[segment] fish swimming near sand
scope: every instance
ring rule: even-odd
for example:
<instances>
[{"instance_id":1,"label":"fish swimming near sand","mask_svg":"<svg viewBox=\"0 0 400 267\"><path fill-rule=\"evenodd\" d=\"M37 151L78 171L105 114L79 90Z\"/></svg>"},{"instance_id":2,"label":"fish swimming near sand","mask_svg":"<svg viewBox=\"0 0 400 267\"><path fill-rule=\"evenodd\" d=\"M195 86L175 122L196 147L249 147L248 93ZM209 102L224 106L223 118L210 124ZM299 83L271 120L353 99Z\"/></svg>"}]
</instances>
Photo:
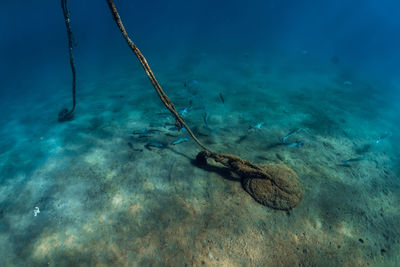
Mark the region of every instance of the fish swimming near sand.
<instances>
[{"instance_id":1,"label":"fish swimming near sand","mask_svg":"<svg viewBox=\"0 0 400 267\"><path fill-rule=\"evenodd\" d=\"M145 147L148 148L152 147L163 148L164 146L164 144L154 141L150 141L152 142L147 143Z\"/></svg>"},{"instance_id":2,"label":"fish swimming near sand","mask_svg":"<svg viewBox=\"0 0 400 267\"><path fill-rule=\"evenodd\" d=\"M131 142L128 142L128 144L129 148L133 150L133 151L137 151L141 152L144 150L142 149L135 148Z\"/></svg>"},{"instance_id":3,"label":"fish swimming near sand","mask_svg":"<svg viewBox=\"0 0 400 267\"><path fill-rule=\"evenodd\" d=\"M132 134L137 135L146 134L147 132L147 128L143 128L143 129L133 131Z\"/></svg>"},{"instance_id":4,"label":"fish swimming near sand","mask_svg":"<svg viewBox=\"0 0 400 267\"><path fill-rule=\"evenodd\" d=\"M184 138L180 138L176 140L171 143L172 145L176 145L181 143L189 141L188 140L188 138L186 137L182 137Z\"/></svg>"},{"instance_id":5,"label":"fish swimming near sand","mask_svg":"<svg viewBox=\"0 0 400 267\"><path fill-rule=\"evenodd\" d=\"M211 130L208 123L209 114L206 112L201 116L203 116L204 128Z\"/></svg>"},{"instance_id":6,"label":"fish swimming near sand","mask_svg":"<svg viewBox=\"0 0 400 267\"><path fill-rule=\"evenodd\" d=\"M172 126L167 129L170 131L177 131L180 129L176 126Z\"/></svg>"},{"instance_id":7,"label":"fish swimming near sand","mask_svg":"<svg viewBox=\"0 0 400 267\"><path fill-rule=\"evenodd\" d=\"M265 123L263 122L260 122L258 123L256 125L250 126L249 125L248 132L253 130L257 130L261 128Z\"/></svg>"},{"instance_id":8,"label":"fish swimming near sand","mask_svg":"<svg viewBox=\"0 0 400 267\"><path fill-rule=\"evenodd\" d=\"M297 128L291 131L285 136L282 139L282 143L286 143L287 139L290 137L295 135L301 131L302 131L302 128Z\"/></svg>"},{"instance_id":9,"label":"fish swimming near sand","mask_svg":"<svg viewBox=\"0 0 400 267\"><path fill-rule=\"evenodd\" d=\"M171 131L179 131L186 132L187 131L186 128L182 127L183 128L179 128L176 126L171 126L173 127L169 127L168 130Z\"/></svg>"},{"instance_id":10,"label":"fish swimming near sand","mask_svg":"<svg viewBox=\"0 0 400 267\"><path fill-rule=\"evenodd\" d=\"M181 111L178 113L183 116L184 115L189 112L189 109L191 108L186 107Z\"/></svg>"},{"instance_id":11,"label":"fish swimming near sand","mask_svg":"<svg viewBox=\"0 0 400 267\"><path fill-rule=\"evenodd\" d=\"M142 129L133 131L132 134L134 135L138 135L139 138L147 137L151 135L153 133L158 132L162 132L161 130L157 129L150 129L144 128Z\"/></svg>"},{"instance_id":12,"label":"fish swimming near sand","mask_svg":"<svg viewBox=\"0 0 400 267\"><path fill-rule=\"evenodd\" d=\"M384 135L378 137L377 141L376 139L376 144L378 144L382 142L382 141L388 137L389 137L389 133L385 133Z\"/></svg>"},{"instance_id":13,"label":"fish swimming near sand","mask_svg":"<svg viewBox=\"0 0 400 267\"><path fill-rule=\"evenodd\" d=\"M192 80L186 81L184 82L184 86L185 88L189 88L189 89L198 85L199 83L199 81L194 79Z\"/></svg>"},{"instance_id":14,"label":"fish swimming near sand","mask_svg":"<svg viewBox=\"0 0 400 267\"><path fill-rule=\"evenodd\" d=\"M138 138L148 138L153 136L149 134L148 134L140 134L139 133Z\"/></svg>"},{"instance_id":15,"label":"fish swimming near sand","mask_svg":"<svg viewBox=\"0 0 400 267\"><path fill-rule=\"evenodd\" d=\"M172 113L168 112L157 112L156 115L162 115L162 116L166 115L170 115Z\"/></svg>"},{"instance_id":16,"label":"fish swimming near sand","mask_svg":"<svg viewBox=\"0 0 400 267\"><path fill-rule=\"evenodd\" d=\"M223 104L224 104L224 98L222 94L223 93L219 93L219 96Z\"/></svg>"},{"instance_id":17,"label":"fish swimming near sand","mask_svg":"<svg viewBox=\"0 0 400 267\"><path fill-rule=\"evenodd\" d=\"M363 157L355 157L357 158L352 158L345 160L343 160L343 164L346 164L350 162L356 162L361 161L366 159Z\"/></svg>"},{"instance_id":18,"label":"fish swimming near sand","mask_svg":"<svg viewBox=\"0 0 400 267\"><path fill-rule=\"evenodd\" d=\"M203 127L212 133L217 134L220 132L216 129L210 127L208 122L209 118L209 114L206 112L202 114L203 118L203 123L204 123Z\"/></svg>"},{"instance_id":19,"label":"fish swimming near sand","mask_svg":"<svg viewBox=\"0 0 400 267\"><path fill-rule=\"evenodd\" d=\"M353 83L350 81L345 81L344 80L343 85L348 86L352 86Z\"/></svg>"},{"instance_id":20,"label":"fish swimming near sand","mask_svg":"<svg viewBox=\"0 0 400 267\"><path fill-rule=\"evenodd\" d=\"M358 162L366 159L364 158L366 157L354 157L356 158L351 158L344 160L339 164L337 164L338 166L347 167L353 167L348 163L354 162Z\"/></svg>"},{"instance_id":21,"label":"fish swimming near sand","mask_svg":"<svg viewBox=\"0 0 400 267\"><path fill-rule=\"evenodd\" d=\"M290 148L297 148L295 147L299 148L303 148L302 147L304 143L303 141L294 141L296 142L289 143L287 146Z\"/></svg>"}]
</instances>

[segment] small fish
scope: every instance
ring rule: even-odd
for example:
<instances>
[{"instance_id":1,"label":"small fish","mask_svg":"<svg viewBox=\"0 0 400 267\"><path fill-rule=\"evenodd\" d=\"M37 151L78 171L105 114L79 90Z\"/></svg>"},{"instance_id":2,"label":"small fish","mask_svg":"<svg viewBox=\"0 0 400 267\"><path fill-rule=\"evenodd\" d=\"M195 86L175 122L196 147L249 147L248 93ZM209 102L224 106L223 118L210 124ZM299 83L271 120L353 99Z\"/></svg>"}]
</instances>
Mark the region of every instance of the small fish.
<instances>
[{"instance_id":1,"label":"small fish","mask_svg":"<svg viewBox=\"0 0 400 267\"><path fill-rule=\"evenodd\" d=\"M172 126L167 129L170 131L179 131L179 128L176 126Z\"/></svg>"},{"instance_id":2,"label":"small fish","mask_svg":"<svg viewBox=\"0 0 400 267\"><path fill-rule=\"evenodd\" d=\"M134 148L134 147L132 143L128 142L128 146L134 151L138 151L142 152L143 150L144 149L140 149Z\"/></svg>"},{"instance_id":3,"label":"small fish","mask_svg":"<svg viewBox=\"0 0 400 267\"><path fill-rule=\"evenodd\" d=\"M163 148L164 146L164 144L158 142L152 141L146 144L146 146L147 148L152 147Z\"/></svg>"},{"instance_id":4,"label":"small fish","mask_svg":"<svg viewBox=\"0 0 400 267\"><path fill-rule=\"evenodd\" d=\"M179 131L186 132L187 131L186 128L182 127L183 128L179 128L176 126L171 126L173 127L169 127L168 130L171 131L178 131L181 132Z\"/></svg>"},{"instance_id":5,"label":"small fish","mask_svg":"<svg viewBox=\"0 0 400 267\"><path fill-rule=\"evenodd\" d=\"M219 96L223 104L224 104L224 98L222 94L223 93L219 93Z\"/></svg>"},{"instance_id":6,"label":"small fish","mask_svg":"<svg viewBox=\"0 0 400 267\"><path fill-rule=\"evenodd\" d=\"M291 131L285 136L282 138L282 143L286 143L287 139L292 136L298 133L303 129L301 128L297 128Z\"/></svg>"},{"instance_id":7,"label":"small fish","mask_svg":"<svg viewBox=\"0 0 400 267\"><path fill-rule=\"evenodd\" d=\"M186 107L180 112L178 113L183 116L185 114L189 112L189 108L187 107Z\"/></svg>"},{"instance_id":8,"label":"small fish","mask_svg":"<svg viewBox=\"0 0 400 267\"><path fill-rule=\"evenodd\" d=\"M161 132L162 132L162 130L156 129L148 129L147 133Z\"/></svg>"},{"instance_id":9,"label":"small fish","mask_svg":"<svg viewBox=\"0 0 400 267\"><path fill-rule=\"evenodd\" d=\"M163 132L161 130L157 129L151 129L143 128L145 129L137 130L132 132L133 135L139 135L139 138L144 138L142 137L150 136L151 133L159 132Z\"/></svg>"},{"instance_id":10,"label":"small fish","mask_svg":"<svg viewBox=\"0 0 400 267\"><path fill-rule=\"evenodd\" d=\"M343 164L347 164L349 162L356 162L361 161L365 159L364 157L355 157L357 158L352 158L345 160L343 160Z\"/></svg>"},{"instance_id":11,"label":"small fish","mask_svg":"<svg viewBox=\"0 0 400 267\"><path fill-rule=\"evenodd\" d=\"M343 85L348 86L352 86L352 82L350 81L345 81L344 80Z\"/></svg>"},{"instance_id":12,"label":"small fish","mask_svg":"<svg viewBox=\"0 0 400 267\"><path fill-rule=\"evenodd\" d=\"M253 126L249 126L248 130L250 131L251 130L256 130L261 128L264 124L264 122L259 122L259 123Z\"/></svg>"},{"instance_id":13,"label":"small fish","mask_svg":"<svg viewBox=\"0 0 400 267\"><path fill-rule=\"evenodd\" d=\"M204 114L203 112L203 116L204 128L209 129L210 129L209 124L208 126L208 121L209 115L206 111Z\"/></svg>"},{"instance_id":14,"label":"small fish","mask_svg":"<svg viewBox=\"0 0 400 267\"><path fill-rule=\"evenodd\" d=\"M143 134L147 133L147 128L143 128L143 129L133 131L132 134L136 135Z\"/></svg>"},{"instance_id":15,"label":"small fish","mask_svg":"<svg viewBox=\"0 0 400 267\"><path fill-rule=\"evenodd\" d=\"M161 127L165 126L161 123L159 122L151 122L149 125L149 127L151 127L154 129L149 129L149 131L158 131L156 130L160 131L161 130L155 129L154 128Z\"/></svg>"},{"instance_id":16,"label":"small fish","mask_svg":"<svg viewBox=\"0 0 400 267\"><path fill-rule=\"evenodd\" d=\"M337 56L332 56L330 60L332 64L338 64L340 61L339 57Z\"/></svg>"},{"instance_id":17,"label":"small fish","mask_svg":"<svg viewBox=\"0 0 400 267\"><path fill-rule=\"evenodd\" d=\"M377 141L376 139L376 144L378 144L382 142L382 141L388 137L389 137L389 133L385 133L384 135L378 137Z\"/></svg>"},{"instance_id":18,"label":"small fish","mask_svg":"<svg viewBox=\"0 0 400 267\"><path fill-rule=\"evenodd\" d=\"M297 142L293 142L287 145L289 148L294 148L299 147L297 148L302 148L303 144L304 144L303 141L295 141Z\"/></svg>"},{"instance_id":19,"label":"small fish","mask_svg":"<svg viewBox=\"0 0 400 267\"><path fill-rule=\"evenodd\" d=\"M209 125L208 123L209 115L206 111L204 114L203 112L203 119L204 125L203 127L209 131L215 134L217 134L220 132L216 129L212 129Z\"/></svg>"},{"instance_id":20,"label":"small fish","mask_svg":"<svg viewBox=\"0 0 400 267\"><path fill-rule=\"evenodd\" d=\"M147 138L152 137L152 135L146 134L140 134L139 133L138 138Z\"/></svg>"},{"instance_id":21,"label":"small fish","mask_svg":"<svg viewBox=\"0 0 400 267\"><path fill-rule=\"evenodd\" d=\"M176 145L181 143L189 141L188 140L188 138L186 137L182 137L184 138L180 138L176 140L171 143L172 145Z\"/></svg>"},{"instance_id":22,"label":"small fish","mask_svg":"<svg viewBox=\"0 0 400 267\"><path fill-rule=\"evenodd\" d=\"M130 142L127 143L130 148L133 149L134 149L133 144Z\"/></svg>"},{"instance_id":23,"label":"small fish","mask_svg":"<svg viewBox=\"0 0 400 267\"><path fill-rule=\"evenodd\" d=\"M195 80L185 81L184 83L184 87L186 88L190 87L189 88L198 84L199 83L198 81L194 79Z\"/></svg>"}]
</instances>

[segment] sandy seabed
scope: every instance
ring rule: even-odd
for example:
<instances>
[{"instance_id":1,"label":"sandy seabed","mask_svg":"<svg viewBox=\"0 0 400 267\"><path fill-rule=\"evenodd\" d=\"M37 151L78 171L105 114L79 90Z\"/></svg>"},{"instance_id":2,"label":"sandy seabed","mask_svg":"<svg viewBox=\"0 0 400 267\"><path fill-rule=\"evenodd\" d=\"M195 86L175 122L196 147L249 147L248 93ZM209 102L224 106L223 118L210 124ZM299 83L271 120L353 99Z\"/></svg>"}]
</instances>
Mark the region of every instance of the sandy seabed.
<instances>
[{"instance_id":1,"label":"sandy seabed","mask_svg":"<svg viewBox=\"0 0 400 267\"><path fill-rule=\"evenodd\" d=\"M49 99L11 108L12 118L3 120L0 135L0 253L2 266L86 266L353 266L395 266L400 264L400 165L398 108L383 94L380 86L341 66L324 63L299 55L269 65L259 61L248 53L216 59L203 53L191 60L177 60L170 69L156 71L159 81L178 109L187 121L202 142L215 151L235 154L257 163L278 163L287 165L297 173L303 183L304 197L299 206L288 212L274 210L259 204L243 190L241 183L222 167L199 168L193 161L200 149L192 140L175 145L170 143L188 135L173 128L174 121L164 108L141 69L132 66L124 73L116 73L98 80L81 78L78 82L78 106L74 120L66 123L57 123L57 112L70 101L68 89L61 90ZM282 145L281 138L295 128L303 129ZM303 147L289 147L295 141L303 141ZM249 127L264 122L260 129L249 131ZM146 129L146 137L132 133ZM386 138L377 143L378 138L387 134ZM35 206L41 211L34 217ZM208 119L208 129L204 122L205 115Z\"/></svg>"}]
</instances>

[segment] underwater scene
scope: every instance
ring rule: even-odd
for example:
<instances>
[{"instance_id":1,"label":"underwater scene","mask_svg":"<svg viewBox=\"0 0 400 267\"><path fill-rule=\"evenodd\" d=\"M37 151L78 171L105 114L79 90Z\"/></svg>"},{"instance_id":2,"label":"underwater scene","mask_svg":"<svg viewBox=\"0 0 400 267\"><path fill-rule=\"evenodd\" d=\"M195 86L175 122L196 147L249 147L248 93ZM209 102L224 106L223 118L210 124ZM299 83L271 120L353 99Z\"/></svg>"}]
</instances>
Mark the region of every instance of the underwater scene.
<instances>
[{"instance_id":1,"label":"underwater scene","mask_svg":"<svg viewBox=\"0 0 400 267\"><path fill-rule=\"evenodd\" d=\"M392 0L363 0L343 1L312 0L186 1L180 0L28 1L1 0L0 8L0 266L400 266L400 2Z\"/></svg>"}]
</instances>

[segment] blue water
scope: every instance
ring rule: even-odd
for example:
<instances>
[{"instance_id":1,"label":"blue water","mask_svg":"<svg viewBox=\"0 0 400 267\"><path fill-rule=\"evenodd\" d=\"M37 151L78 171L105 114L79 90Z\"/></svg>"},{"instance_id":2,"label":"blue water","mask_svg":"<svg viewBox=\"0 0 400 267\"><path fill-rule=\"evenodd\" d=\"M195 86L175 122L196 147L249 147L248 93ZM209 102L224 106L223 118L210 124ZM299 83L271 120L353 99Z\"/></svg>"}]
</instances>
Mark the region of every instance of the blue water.
<instances>
[{"instance_id":1,"label":"blue water","mask_svg":"<svg viewBox=\"0 0 400 267\"><path fill-rule=\"evenodd\" d=\"M207 168L201 168L192 162L201 148L191 140L172 145L177 140L190 137L187 132L174 129L174 120L163 106L135 56L127 45L113 20L106 1L68 1L72 31L78 45L73 50L77 74L77 106L73 120L61 123L56 120L61 108L71 108L71 72L68 55L68 41L60 1L17 1L3 0L0 4L0 245L1 266L43 266L107 265L130 266L322 266L396 266L400 264L400 232L398 228L400 196L400 70L400 2L387 0L323 1L236 1L137 1L119 0L115 3L129 35L144 55L162 87L203 144L218 152L233 154L259 164L272 163L285 165L297 172L305 193L300 204L288 212L275 210L257 203L243 188L239 179L214 162ZM283 138L296 128L302 129L282 143Z\"/></svg>"}]
</instances>

